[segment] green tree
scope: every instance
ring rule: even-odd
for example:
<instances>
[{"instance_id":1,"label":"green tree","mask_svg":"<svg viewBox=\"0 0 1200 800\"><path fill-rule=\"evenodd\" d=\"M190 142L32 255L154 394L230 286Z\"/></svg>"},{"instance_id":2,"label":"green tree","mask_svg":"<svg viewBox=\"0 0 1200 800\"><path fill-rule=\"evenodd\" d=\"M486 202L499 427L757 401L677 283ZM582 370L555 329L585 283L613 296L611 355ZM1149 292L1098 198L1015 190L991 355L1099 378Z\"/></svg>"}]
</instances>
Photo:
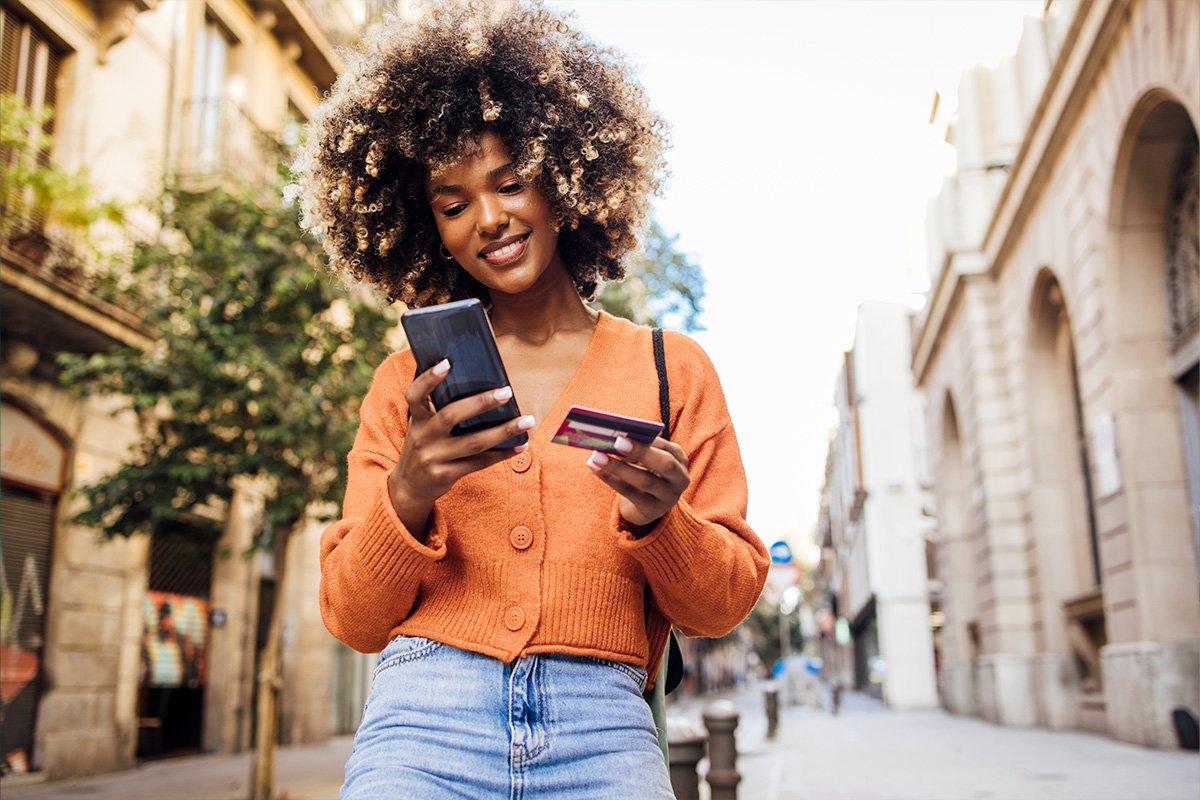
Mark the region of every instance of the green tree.
<instances>
[{"instance_id":1,"label":"green tree","mask_svg":"<svg viewBox=\"0 0 1200 800\"><path fill-rule=\"evenodd\" d=\"M174 188L165 195L164 233L157 242L137 246L129 273L111 275L100 292L124 296L161 334L152 352L124 347L88 356L59 354L63 383L80 394L117 394L146 423L132 461L113 474L80 490L88 504L77 522L101 528L107 536L131 536L186 518L191 525L204 525L190 513L196 504L225 504L231 497L234 477L266 478L273 490L256 546L267 548L304 518L310 505L341 500L345 482L345 458L357 426L357 409L375 368L387 352L385 341L395 315L342 288L322 273L323 252L298 226L292 208L262 209L250 196L221 188L196 193Z\"/></svg>"},{"instance_id":2,"label":"green tree","mask_svg":"<svg viewBox=\"0 0 1200 800\"><path fill-rule=\"evenodd\" d=\"M686 331L700 330L699 318L705 287L702 269L676 248L677 236L668 236L657 222L653 221L644 237L642 249L630 259L624 281L605 283L593 304L614 315L624 317L640 324L671 327Z\"/></svg>"},{"instance_id":3,"label":"green tree","mask_svg":"<svg viewBox=\"0 0 1200 800\"><path fill-rule=\"evenodd\" d=\"M769 671L781 655L781 626L779 616L779 606L764 596L759 599L748 617L742 624L749 629L755 650L763 664ZM794 612L789 614L785 623L789 634L790 653L801 653L803 641L798 614Z\"/></svg>"},{"instance_id":4,"label":"green tree","mask_svg":"<svg viewBox=\"0 0 1200 800\"><path fill-rule=\"evenodd\" d=\"M358 406L378 363L387 355L386 337L395 322L393 313L336 284L324 271L321 247L299 228L294 207L264 208L250 193L224 188L195 192L173 187L163 195L163 232L158 241L137 246L128 273L114 273L102 289L140 308L161 336L150 352L125 347L89 356L59 354L63 383L80 394L119 394L144 425L130 460L117 471L80 490L87 505L75 521L98 528L108 538L157 531L185 522L191 528L209 525L208 535L218 536L217 524L193 512L198 505L226 506L234 493L235 478L251 478L267 488L268 496L254 546L275 551L282 597L288 535L315 509L339 507L345 487L345 459L356 431ZM281 603L276 602L260 671L254 797L271 796Z\"/></svg>"}]
</instances>

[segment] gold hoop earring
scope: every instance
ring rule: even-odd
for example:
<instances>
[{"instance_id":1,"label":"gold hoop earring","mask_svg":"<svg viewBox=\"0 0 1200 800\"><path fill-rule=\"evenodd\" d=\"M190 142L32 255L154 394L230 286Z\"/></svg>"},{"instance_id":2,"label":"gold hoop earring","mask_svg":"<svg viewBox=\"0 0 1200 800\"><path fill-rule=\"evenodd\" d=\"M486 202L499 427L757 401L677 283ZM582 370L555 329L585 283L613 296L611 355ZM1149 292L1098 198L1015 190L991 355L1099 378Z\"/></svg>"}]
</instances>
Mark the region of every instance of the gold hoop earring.
<instances>
[{"instance_id":1,"label":"gold hoop earring","mask_svg":"<svg viewBox=\"0 0 1200 800\"><path fill-rule=\"evenodd\" d=\"M444 243L440 243L439 252L443 259L448 260L454 260L453 256L448 250Z\"/></svg>"}]
</instances>

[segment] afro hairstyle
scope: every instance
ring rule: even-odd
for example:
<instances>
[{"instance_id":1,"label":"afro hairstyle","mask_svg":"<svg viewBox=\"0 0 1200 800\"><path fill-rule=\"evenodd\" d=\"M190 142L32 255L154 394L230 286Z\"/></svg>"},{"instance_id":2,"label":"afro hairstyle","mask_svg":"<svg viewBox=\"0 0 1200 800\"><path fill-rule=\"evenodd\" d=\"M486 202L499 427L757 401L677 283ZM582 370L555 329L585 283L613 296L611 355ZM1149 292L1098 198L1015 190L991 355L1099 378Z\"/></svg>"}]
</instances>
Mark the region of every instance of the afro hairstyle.
<instances>
[{"instance_id":1,"label":"afro hairstyle","mask_svg":"<svg viewBox=\"0 0 1200 800\"><path fill-rule=\"evenodd\" d=\"M650 109L644 93L620 55L589 40L536 0L504 3L450 2L430 5L411 19L392 12L368 33L310 122L307 142L297 162L303 225L322 239L333 272L374 285L392 301L415 307L474 296L488 302L486 289L440 252L441 242L425 189L426 180L473 151L483 130L495 131L510 151L518 178L536 183L548 198L559 232L559 249L582 299L593 299L600 282L624 278L623 258L637 247L637 234L647 220L650 196L658 193L664 172L667 125Z\"/></svg>"}]
</instances>

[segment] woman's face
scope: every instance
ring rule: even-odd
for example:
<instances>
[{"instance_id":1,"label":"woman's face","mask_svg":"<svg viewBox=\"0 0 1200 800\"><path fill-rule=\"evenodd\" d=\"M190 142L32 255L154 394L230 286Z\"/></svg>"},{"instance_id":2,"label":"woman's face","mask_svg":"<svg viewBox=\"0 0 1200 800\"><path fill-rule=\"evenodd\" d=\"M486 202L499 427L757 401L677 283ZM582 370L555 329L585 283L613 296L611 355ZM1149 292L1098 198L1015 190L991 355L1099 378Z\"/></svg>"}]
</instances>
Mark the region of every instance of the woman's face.
<instances>
[{"instance_id":1,"label":"woman's face","mask_svg":"<svg viewBox=\"0 0 1200 800\"><path fill-rule=\"evenodd\" d=\"M513 171L512 158L501 139L494 132L486 131L479 136L479 148L426 182L426 189L442 242L458 264L494 294L519 294L532 288L552 272L567 273L557 249L557 233L548 199L535 183L522 183Z\"/></svg>"}]
</instances>

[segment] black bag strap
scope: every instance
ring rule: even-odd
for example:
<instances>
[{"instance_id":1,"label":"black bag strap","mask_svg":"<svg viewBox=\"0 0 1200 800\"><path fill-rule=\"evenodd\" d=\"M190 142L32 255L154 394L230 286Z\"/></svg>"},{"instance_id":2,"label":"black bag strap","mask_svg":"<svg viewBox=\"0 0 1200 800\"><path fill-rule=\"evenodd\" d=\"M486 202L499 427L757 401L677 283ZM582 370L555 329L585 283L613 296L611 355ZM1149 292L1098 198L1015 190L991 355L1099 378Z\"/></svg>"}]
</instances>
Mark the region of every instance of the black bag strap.
<instances>
[{"instance_id":1,"label":"black bag strap","mask_svg":"<svg viewBox=\"0 0 1200 800\"><path fill-rule=\"evenodd\" d=\"M669 384L666 368L663 332L662 328L653 328L652 333L652 339L654 355L659 384L659 393L660 415L664 427L661 435L665 439L670 439L670 417Z\"/></svg>"},{"instance_id":2,"label":"black bag strap","mask_svg":"<svg viewBox=\"0 0 1200 800\"><path fill-rule=\"evenodd\" d=\"M661 435L665 439L670 439L670 417L669 384L666 368L663 332L661 328L653 328L652 339L654 355L659 384L660 415L664 426ZM673 629L668 638L668 646L663 658L666 666L664 686L664 693L670 693L679 685L683 676L683 663L681 650Z\"/></svg>"}]
</instances>

